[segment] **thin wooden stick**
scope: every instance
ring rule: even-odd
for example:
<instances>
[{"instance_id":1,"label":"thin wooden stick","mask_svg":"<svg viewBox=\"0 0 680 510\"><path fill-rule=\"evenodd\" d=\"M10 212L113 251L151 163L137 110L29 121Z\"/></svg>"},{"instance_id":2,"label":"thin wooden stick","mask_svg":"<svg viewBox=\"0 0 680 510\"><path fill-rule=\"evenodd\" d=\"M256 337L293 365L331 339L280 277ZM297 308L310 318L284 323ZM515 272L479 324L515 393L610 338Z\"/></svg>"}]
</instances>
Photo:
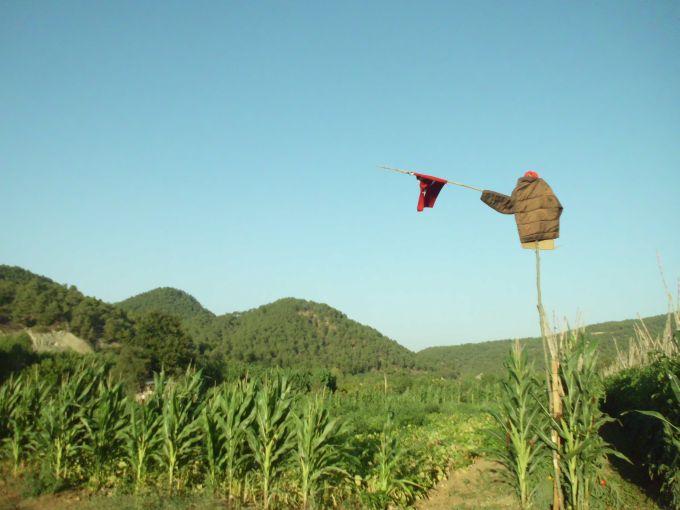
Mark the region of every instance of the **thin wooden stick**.
<instances>
[{"instance_id":1,"label":"thin wooden stick","mask_svg":"<svg viewBox=\"0 0 680 510\"><path fill-rule=\"evenodd\" d=\"M559 377L559 355L558 348L549 330L542 301L541 280L540 251L537 241L535 248L536 266L537 308L539 313L540 327L546 365L546 378L551 416L556 421L560 420L562 415L562 398L561 385ZM557 432L552 426L551 438L557 447L552 453L553 467L553 495L552 510L560 510L564 509L561 487L560 457L559 453L561 440ZM548 347L550 352L550 367L547 366L548 354L545 348Z\"/></svg>"},{"instance_id":2,"label":"thin wooden stick","mask_svg":"<svg viewBox=\"0 0 680 510\"><path fill-rule=\"evenodd\" d=\"M484 190L480 188L474 186L468 185L454 181L446 180L446 183L462 187L480 192L483 192ZM408 170L395 168L381 165L377 167L384 169L393 171L404 174L411 175L415 175L416 172Z\"/></svg>"}]
</instances>

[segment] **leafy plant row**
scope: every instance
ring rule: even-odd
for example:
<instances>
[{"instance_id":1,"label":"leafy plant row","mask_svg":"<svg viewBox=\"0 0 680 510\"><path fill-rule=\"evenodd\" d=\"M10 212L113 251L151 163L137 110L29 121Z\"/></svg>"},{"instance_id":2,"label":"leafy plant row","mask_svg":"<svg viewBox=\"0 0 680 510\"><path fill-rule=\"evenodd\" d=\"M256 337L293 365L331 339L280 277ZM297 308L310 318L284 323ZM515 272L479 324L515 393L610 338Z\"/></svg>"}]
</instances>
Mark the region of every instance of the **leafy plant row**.
<instances>
[{"instance_id":1,"label":"leafy plant row","mask_svg":"<svg viewBox=\"0 0 680 510\"><path fill-rule=\"evenodd\" d=\"M199 372L172 379L161 373L155 375L153 389L142 402L126 395L120 382L113 379L102 365L83 362L73 372L54 383L41 377L39 370L26 371L0 386L0 436L6 458L13 473L35 477L38 492L54 491L67 487L86 486L93 490L119 490L141 494L151 491L171 495L205 490L235 506L252 505L263 508L326 508L339 506L361 508L408 507L444 476L452 458L461 460L474 445L463 448L455 445L455 439L471 433L461 425L455 430L442 420L424 427L409 425L397 428L393 414L387 414L379 429L362 430L335 417L347 396L302 391L282 373L270 373L256 379L240 380L207 388Z\"/></svg>"}]
</instances>

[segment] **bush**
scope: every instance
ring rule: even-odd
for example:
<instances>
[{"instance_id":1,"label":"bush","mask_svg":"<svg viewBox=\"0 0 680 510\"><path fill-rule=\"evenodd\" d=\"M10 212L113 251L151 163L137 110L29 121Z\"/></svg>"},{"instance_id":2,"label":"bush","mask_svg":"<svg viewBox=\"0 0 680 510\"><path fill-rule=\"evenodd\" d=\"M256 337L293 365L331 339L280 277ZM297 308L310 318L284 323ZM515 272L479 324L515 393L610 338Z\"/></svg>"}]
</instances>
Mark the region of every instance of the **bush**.
<instances>
[{"instance_id":1,"label":"bush","mask_svg":"<svg viewBox=\"0 0 680 510\"><path fill-rule=\"evenodd\" d=\"M0 383L4 381L11 374L17 372L34 363L38 360L39 356L33 350L31 340L26 332L17 334L0 336Z\"/></svg>"},{"instance_id":2,"label":"bush","mask_svg":"<svg viewBox=\"0 0 680 510\"><path fill-rule=\"evenodd\" d=\"M680 378L680 358L660 357L652 364L623 371L609 378L606 382L606 397L603 407L610 415L620 417L620 426L612 431L613 436L621 438L621 448L632 458L646 467L649 477L661 481L661 499L672 505L680 505L680 475L678 475L680 451L661 421L651 416L633 412L638 410L658 412L676 426L680 425L680 407L675 399L668 373ZM628 441L633 436L636 441Z\"/></svg>"}]
</instances>

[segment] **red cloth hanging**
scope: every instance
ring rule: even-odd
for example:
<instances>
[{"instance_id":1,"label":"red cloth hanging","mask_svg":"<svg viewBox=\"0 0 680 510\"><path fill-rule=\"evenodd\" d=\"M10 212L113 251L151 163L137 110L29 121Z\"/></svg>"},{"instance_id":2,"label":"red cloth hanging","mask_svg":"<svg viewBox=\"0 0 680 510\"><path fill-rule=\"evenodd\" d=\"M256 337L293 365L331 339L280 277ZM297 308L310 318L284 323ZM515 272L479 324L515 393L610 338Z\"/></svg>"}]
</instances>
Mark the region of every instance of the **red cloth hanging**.
<instances>
[{"instance_id":1,"label":"red cloth hanging","mask_svg":"<svg viewBox=\"0 0 680 510\"><path fill-rule=\"evenodd\" d=\"M417 209L418 212L422 212L425 206L430 208L434 207L435 202L440 191L447 182L445 179L423 174L414 173L420 184L420 191Z\"/></svg>"}]
</instances>

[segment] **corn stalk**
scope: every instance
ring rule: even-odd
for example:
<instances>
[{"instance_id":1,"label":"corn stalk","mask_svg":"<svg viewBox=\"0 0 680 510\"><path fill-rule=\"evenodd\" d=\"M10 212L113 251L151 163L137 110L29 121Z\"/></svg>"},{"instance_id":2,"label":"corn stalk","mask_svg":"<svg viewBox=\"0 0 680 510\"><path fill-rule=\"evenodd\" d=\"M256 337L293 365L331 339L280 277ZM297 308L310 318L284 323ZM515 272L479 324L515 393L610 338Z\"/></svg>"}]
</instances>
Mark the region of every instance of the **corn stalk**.
<instances>
[{"instance_id":1,"label":"corn stalk","mask_svg":"<svg viewBox=\"0 0 680 510\"><path fill-rule=\"evenodd\" d=\"M127 465L131 467L134 487L134 492L138 493L146 481L148 472L153 463L158 460L160 446L162 439L160 434L161 416L160 412L149 404L140 404L128 399L126 409L127 427L123 430L124 438L123 457Z\"/></svg>"},{"instance_id":2,"label":"corn stalk","mask_svg":"<svg viewBox=\"0 0 680 510\"><path fill-rule=\"evenodd\" d=\"M337 419L331 419L324 394L317 394L307 399L300 412L293 416L296 445L296 461L298 465L298 475L302 502L301 506L304 510L316 507L319 493L322 491L324 484L335 478L349 476L344 467L346 463L346 454L342 448L341 439L342 429Z\"/></svg>"},{"instance_id":3,"label":"corn stalk","mask_svg":"<svg viewBox=\"0 0 680 510\"><path fill-rule=\"evenodd\" d=\"M506 469L511 483L515 490L523 509L530 508L535 490L535 474L541 463L542 444L538 439L543 425L541 408L538 402L538 383L533 374L533 368L528 362L527 357L519 341L515 341L505 364L508 379L502 383L500 399L500 409L489 410L498 428L492 432L498 442L498 447L494 449L493 454Z\"/></svg>"},{"instance_id":4,"label":"corn stalk","mask_svg":"<svg viewBox=\"0 0 680 510\"><path fill-rule=\"evenodd\" d=\"M160 435L162 440L159 458L161 466L165 471L167 482L167 490L169 494L173 493L178 482L178 472L180 468L187 466L196 452L196 445L200 438L198 417L200 413L200 399L201 373L187 374L183 379L176 383L169 386L163 398Z\"/></svg>"},{"instance_id":5,"label":"corn stalk","mask_svg":"<svg viewBox=\"0 0 680 510\"><path fill-rule=\"evenodd\" d=\"M293 446L293 437L290 431L290 418L293 405L293 397L288 379L283 375L276 375L264 380L255 398L255 410L254 429L249 429L247 438L252 451L254 461L259 471L262 494L262 507L266 510L270 508L272 500L274 486L283 474L285 462L289 453Z\"/></svg>"},{"instance_id":6,"label":"corn stalk","mask_svg":"<svg viewBox=\"0 0 680 510\"><path fill-rule=\"evenodd\" d=\"M561 387L563 388L562 403L563 413L556 419L550 411L544 410L550 422L553 433L557 433L559 440L555 441L553 436L542 435L543 440L553 452L557 453L560 461L560 469L563 474L562 489L566 510L589 510L591 497L604 468L609 453L627 461L625 456L614 450L602 438L599 433L602 426L614 420L600 410L599 403L603 393L602 383L596 368L597 356L595 343L578 333L564 334L562 339L559 374Z\"/></svg>"},{"instance_id":7,"label":"corn stalk","mask_svg":"<svg viewBox=\"0 0 680 510\"><path fill-rule=\"evenodd\" d=\"M108 376L105 380L102 376L99 382L92 402L84 409L80 419L85 429L85 434L82 448L88 463L92 468L92 478L98 487L103 482L106 470L120 454L124 439L123 431L127 424L125 417L125 411L126 401L121 383L113 383Z\"/></svg>"},{"instance_id":8,"label":"corn stalk","mask_svg":"<svg viewBox=\"0 0 680 510\"><path fill-rule=\"evenodd\" d=\"M229 497L242 496L242 487L245 480L246 471L252 459L252 455L248 448L248 432L253 422L255 412L254 399L255 391L253 383L249 382L238 381L229 385L223 385L218 394L219 412L217 419L219 434L222 446L219 465L224 474L226 489Z\"/></svg>"},{"instance_id":9,"label":"corn stalk","mask_svg":"<svg viewBox=\"0 0 680 510\"><path fill-rule=\"evenodd\" d=\"M56 481L60 482L68 478L70 474L70 469L75 463L82 450L82 445L86 431L82 421L83 411L91 403L94 384L103 373L103 367L93 368L83 364L75 370L73 375L63 379L56 394L45 402L41 410L38 438L39 451L44 455L51 474Z\"/></svg>"}]
</instances>

